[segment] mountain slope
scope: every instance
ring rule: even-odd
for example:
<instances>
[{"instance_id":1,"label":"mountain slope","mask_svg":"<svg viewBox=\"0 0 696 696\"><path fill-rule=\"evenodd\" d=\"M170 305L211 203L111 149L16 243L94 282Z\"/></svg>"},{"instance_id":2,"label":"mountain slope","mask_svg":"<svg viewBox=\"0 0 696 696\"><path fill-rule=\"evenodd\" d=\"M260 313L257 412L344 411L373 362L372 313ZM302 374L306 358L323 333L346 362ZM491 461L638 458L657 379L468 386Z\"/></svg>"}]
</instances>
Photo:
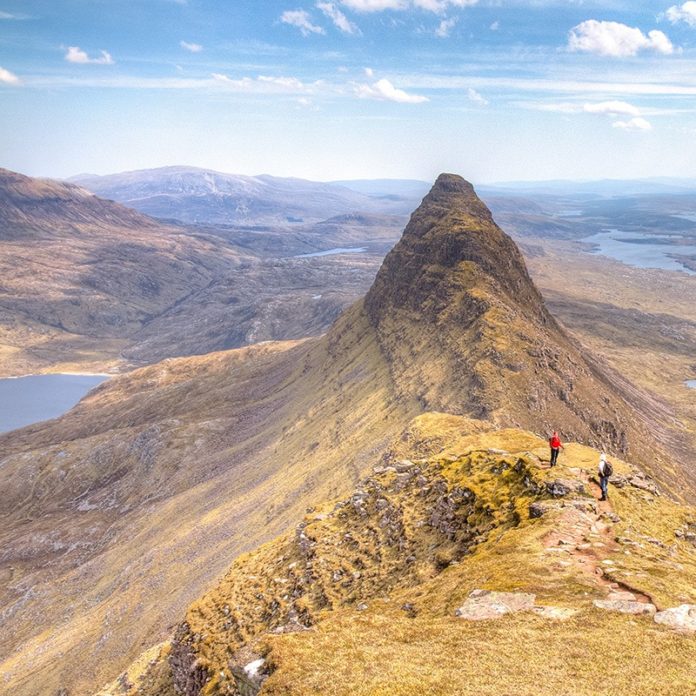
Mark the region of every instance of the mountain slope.
<instances>
[{"instance_id":1,"label":"mountain slope","mask_svg":"<svg viewBox=\"0 0 696 696\"><path fill-rule=\"evenodd\" d=\"M689 471L668 458L679 433L672 433L665 408L612 375L565 335L544 307L517 250L463 179L443 174L413 216L400 242L387 258L368 296L343 313L325 337L288 344L269 344L196 358L171 360L122 377L100 388L66 417L0 438L3 459L0 466L2 533L5 628L0 640L0 666L18 695L65 687L79 695L114 677L143 649L164 640L179 613L238 555L286 530L308 505L345 495L416 415L433 410L490 421L475 428L520 426L538 434L556 426L564 435L630 455L632 463L644 463L667 485L686 482ZM432 447L444 447L452 433L432 431L426 439ZM78 674L73 665L89 666Z\"/></svg>"},{"instance_id":2,"label":"mountain slope","mask_svg":"<svg viewBox=\"0 0 696 696\"><path fill-rule=\"evenodd\" d=\"M389 214L406 214L410 209L415 197L394 196L386 199L367 195L339 184L313 182L300 179L274 177L265 175L255 177L229 174L191 167L173 166L102 176L78 176L71 180L101 196L111 198L147 214L161 218L174 219L187 223L226 224L282 224L318 221L339 215L359 212Z\"/></svg>"},{"instance_id":3,"label":"mountain slope","mask_svg":"<svg viewBox=\"0 0 696 696\"><path fill-rule=\"evenodd\" d=\"M596 502L598 484L592 479L599 452L571 443L556 470L545 465L546 441L519 430L486 430L485 424L436 413L416 418L384 460L350 497L311 509L294 531L238 559L218 585L191 606L170 642L152 652L99 695L124 696L235 694L261 694L502 694L513 686L519 694L598 694L690 693L696 686L691 660L696 638L672 633L653 622L652 613L696 603L691 577L696 570L695 534L684 531L696 527L696 509L666 501L648 481L626 463L617 461L610 503ZM596 656L604 647L608 661L624 669L597 669ZM503 602L510 602L510 616L502 618Z\"/></svg>"}]
</instances>

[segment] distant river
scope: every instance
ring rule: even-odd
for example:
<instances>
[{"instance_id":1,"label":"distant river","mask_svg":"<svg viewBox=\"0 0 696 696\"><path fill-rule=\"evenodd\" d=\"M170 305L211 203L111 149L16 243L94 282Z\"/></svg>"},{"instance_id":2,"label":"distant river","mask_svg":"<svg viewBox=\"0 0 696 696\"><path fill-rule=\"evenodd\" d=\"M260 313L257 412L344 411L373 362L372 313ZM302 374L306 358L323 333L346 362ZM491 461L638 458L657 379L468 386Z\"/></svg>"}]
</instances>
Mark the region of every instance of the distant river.
<instances>
[{"instance_id":1,"label":"distant river","mask_svg":"<svg viewBox=\"0 0 696 696\"><path fill-rule=\"evenodd\" d=\"M318 252L295 255L295 258L305 258L320 257L339 254L358 253L362 253L367 251L367 248L363 247L359 247L355 248L334 248Z\"/></svg>"},{"instance_id":2,"label":"distant river","mask_svg":"<svg viewBox=\"0 0 696 696\"><path fill-rule=\"evenodd\" d=\"M50 375L37 375L15 378L0 379L0 433L20 428L33 423L57 417L68 411L91 389L105 380L106 376L96 375L48 374Z\"/></svg>"},{"instance_id":3,"label":"distant river","mask_svg":"<svg viewBox=\"0 0 696 696\"><path fill-rule=\"evenodd\" d=\"M616 229L610 229L580 240L596 247L593 253L600 254L620 261L628 265L640 268L653 268L680 271L693 275L696 273L688 269L676 260L670 257L670 253L687 256L696 255L696 246L652 242L647 236L644 242L640 240L640 234L624 232Z\"/></svg>"}]
</instances>

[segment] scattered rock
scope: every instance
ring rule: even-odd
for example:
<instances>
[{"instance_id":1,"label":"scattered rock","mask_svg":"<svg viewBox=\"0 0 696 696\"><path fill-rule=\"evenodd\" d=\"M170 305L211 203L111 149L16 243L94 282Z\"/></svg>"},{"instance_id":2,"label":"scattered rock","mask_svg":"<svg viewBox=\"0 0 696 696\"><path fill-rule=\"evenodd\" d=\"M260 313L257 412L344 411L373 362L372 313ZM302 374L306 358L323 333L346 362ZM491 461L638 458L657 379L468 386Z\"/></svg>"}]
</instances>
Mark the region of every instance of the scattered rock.
<instances>
[{"instance_id":1,"label":"scattered rock","mask_svg":"<svg viewBox=\"0 0 696 696\"><path fill-rule=\"evenodd\" d=\"M548 512L559 508L554 503L546 501L536 501L530 505L528 509L529 513L529 517L533 519L541 517Z\"/></svg>"},{"instance_id":2,"label":"scattered rock","mask_svg":"<svg viewBox=\"0 0 696 696\"><path fill-rule=\"evenodd\" d=\"M402 460L396 464L395 468L397 472L402 473L406 472L410 470L415 466L414 462L407 460Z\"/></svg>"},{"instance_id":3,"label":"scattered rock","mask_svg":"<svg viewBox=\"0 0 696 696\"><path fill-rule=\"evenodd\" d=\"M688 604L684 604L677 607L664 610L656 613L654 617L655 622L680 631L696 631L696 605Z\"/></svg>"},{"instance_id":4,"label":"scattered rock","mask_svg":"<svg viewBox=\"0 0 696 696\"><path fill-rule=\"evenodd\" d=\"M356 606L356 610L361 612L367 610L369 607L369 605L365 603L361 603Z\"/></svg>"},{"instance_id":5,"label":"scattered rock","mask_svg":"<svg viewBox=\"0 0 696 696\"><path fill-rule=\"evenodd\" d=\"M405 603L401 606L401 610L403 610L409 618L416 618L418 612L415 607L412 603Z\"/></svg>"},{"instance_id":6,"label":"scattered rock","mask_svg":"<svg viewBox=\"0 0 696 696\"><path fill-rule=\"evenodd\" d=\"M469 620L483 620L497 618L504 614L534 609L535 595L527 593L499 592L478 589L471 592L465 603L454 612L456 616Z\"/></svg>"},{"instance_id":7,"label":"scattered rock","mask_svg":"<svg viewBox=\"0 0 696 696\"><path fill-rule=\"evenodd\" d=\"M546 483L546 488L550 494L555 497L562 497L572 493L584 493L584 487L581 482L568 479L558 479Z\"/></svg>"},{"instance_id":8,"label":"scattered rock","mask_svg":"<svg viewBox=\"0 0 696 696\"><path fill-rule=\"evenodd\" d=\"M598 608L609 611L613 611L631 615L654 614L657 608L651 603L642 603L635 600L621 599L606 599L604 600L594 600L593 604Z\"/></svg>"}]
</instances>

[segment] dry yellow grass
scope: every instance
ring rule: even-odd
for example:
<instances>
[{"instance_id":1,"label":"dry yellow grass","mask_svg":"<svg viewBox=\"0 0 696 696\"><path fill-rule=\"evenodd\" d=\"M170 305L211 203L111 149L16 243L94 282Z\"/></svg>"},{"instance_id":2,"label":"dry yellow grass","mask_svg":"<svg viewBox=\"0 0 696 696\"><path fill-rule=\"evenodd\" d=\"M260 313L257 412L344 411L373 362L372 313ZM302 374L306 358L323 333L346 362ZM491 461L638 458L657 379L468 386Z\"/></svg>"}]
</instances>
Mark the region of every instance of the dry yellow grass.
<instances>
[{"instance_id":1,"label":"dry yellow grass","mask_svg":"<svg viewBox=\"0 0 696 696\"><path fill-rule=\"evenodd\" d=\"M694 669L696 637L679 635L657 627L649 618L631 618L590 609L566 621L554 621L523 613L493 621L469 622L455 618L406 618L397 609L381 606L359 615L345 611L307 633L268 638L269 658L275 670L262 689L263 696L560 696L688 696L696 692L696 673Z\"/></svg>"}]
</instances>

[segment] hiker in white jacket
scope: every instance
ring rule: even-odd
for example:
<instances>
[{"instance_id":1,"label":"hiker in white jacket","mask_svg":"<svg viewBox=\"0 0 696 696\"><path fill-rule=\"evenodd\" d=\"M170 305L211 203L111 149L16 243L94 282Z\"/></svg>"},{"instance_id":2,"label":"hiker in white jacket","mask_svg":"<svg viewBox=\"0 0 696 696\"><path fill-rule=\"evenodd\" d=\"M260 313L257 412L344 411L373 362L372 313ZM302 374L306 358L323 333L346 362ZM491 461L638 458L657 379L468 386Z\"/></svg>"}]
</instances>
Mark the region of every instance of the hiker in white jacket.
<instances>
[{"instance_id":1,"label":"hiker in white jacket","mask_svg":"<svg viewBox=\"0 0 696 696\"><path fill-rule=\"evenodd\" d=\"M608 461L605 453L601 453L598 468L600 486L602 494L600 500L603 501L607 500L607 492L609 479L613 472L612 466Z\"/></svg>"}]
</instances>

